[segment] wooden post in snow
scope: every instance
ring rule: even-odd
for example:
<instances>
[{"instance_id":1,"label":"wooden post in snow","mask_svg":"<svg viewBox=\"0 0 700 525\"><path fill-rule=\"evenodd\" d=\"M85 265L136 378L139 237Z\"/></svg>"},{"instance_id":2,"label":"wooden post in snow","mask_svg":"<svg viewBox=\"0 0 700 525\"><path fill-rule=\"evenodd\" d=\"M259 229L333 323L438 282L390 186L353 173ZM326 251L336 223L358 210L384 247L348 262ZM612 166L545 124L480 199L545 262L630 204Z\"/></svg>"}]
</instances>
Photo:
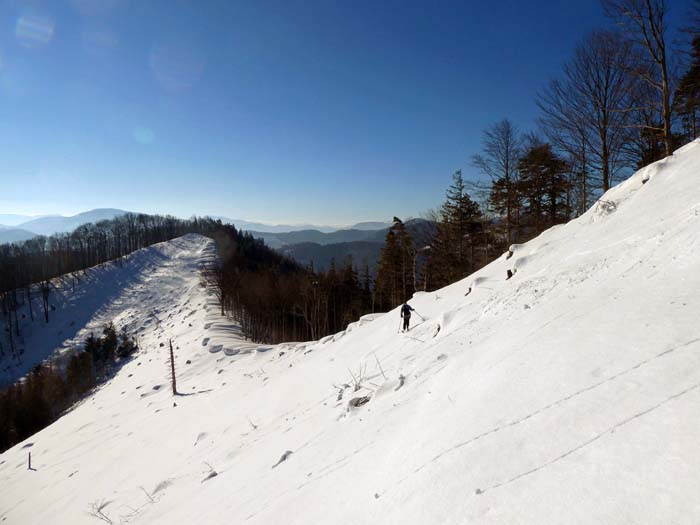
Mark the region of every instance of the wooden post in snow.
<instances>
[{"instance_id":1,"label":"wooden post in snow","mask_svg":"<svg viewBox=\"0 0 700 525\"><path fill-rule=\"evenodd\" d=\"M170 355L171 373L171 379L173 395L177 395L176 384L174 357L172 342L172 340L169 340Z\"/></svg>"},{"instance_id":2,"label":"wooden post in snow","mask_svg":"<svg viewBox=\"0 0 700 525\"><path fill-rule=\"evenodd\" d=\"M31 461L31 452L29 452L28 455L28 470L32 470Z\"/></svg>"}]
</instances>

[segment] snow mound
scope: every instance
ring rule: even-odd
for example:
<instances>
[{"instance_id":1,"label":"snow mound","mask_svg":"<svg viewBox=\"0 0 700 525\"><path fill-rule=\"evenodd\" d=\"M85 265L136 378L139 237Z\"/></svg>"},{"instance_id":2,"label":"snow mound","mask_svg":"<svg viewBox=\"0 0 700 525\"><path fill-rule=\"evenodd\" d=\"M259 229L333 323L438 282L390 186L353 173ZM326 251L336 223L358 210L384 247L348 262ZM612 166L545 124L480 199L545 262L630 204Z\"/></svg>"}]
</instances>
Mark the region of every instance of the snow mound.
<instances>
[{"instance_id":1,"label":"snow mound","mask_svg":"<svg viewBox=\"0 0 700 525\"><path fill-rule=\"evenodd\" d=\"M519 246L468 278L436 292L416 295L410 303L422 317L407 334L398 334L399 310L355 322L342 336L266 349L244 342L234 324L220 317L193 269L211 254L211 240L192 235L169 243L162 279L180 283L170 296L159 279L143 283L144 298L121 306L123 316L143 327L142 352L96 394L49 427L0 456L0 523L95 523L90 509L100 508L113 522L178 524L193 523L700 523L700 418L700 294L700 142L695 141L612 189L583 216ZM166 376L165 338L175 341L180 397L161 386ZM173 326L145 322L156 307L159 317L172 314ZM33 471L26 470L27 446L31 443ZM106 307L117 313L116 301Z\"/></svg>"}]
</instances>

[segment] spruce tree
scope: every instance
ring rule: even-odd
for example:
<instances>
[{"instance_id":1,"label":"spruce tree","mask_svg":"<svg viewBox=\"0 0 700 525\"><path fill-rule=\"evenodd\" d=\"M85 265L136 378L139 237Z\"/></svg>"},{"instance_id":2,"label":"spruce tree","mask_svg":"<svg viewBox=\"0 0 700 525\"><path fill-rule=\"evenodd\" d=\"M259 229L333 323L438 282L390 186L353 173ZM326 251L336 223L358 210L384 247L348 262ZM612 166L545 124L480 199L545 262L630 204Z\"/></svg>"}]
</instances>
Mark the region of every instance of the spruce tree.
<instances>
[{"instance_id":1,"label":"spruce tree","mask_svg":"<svg viewBox=\"0 0 700 525\"><path fill-rule=\"evenodd\" d=\"M565 221L569 211L564 204L564 196L566 192L567 179L564 175L567 169L567 164L555 154L549 144L533 143L518 163L518 168L521 175L520 184L520 192L524 199L525 205L523 212L524 218L531 229L532 236L555 224Z\"/></svg>"},{"instance_id":2,"label":"spruce tree","mask_svg":"<svg viewBox=\"0 0 700 525\"><path fill-rule=\"evenodd\" d=\"M688 70L680 80L675 94L674 101L675 108L682 121L684 139L693 140L700 136L700 36L695 36L692 41L691 58L691 62Z\"/></svg>"},{"instance_id":3,"label":"spruce tree","mask_svg":"<svg viewBox=\"0 0 700 525\"><path fill-rule=\"evenodd\" d=\"M415 253L413 242L403 222L395 216L394 221L387 234L384 246L380 255L375 293L378 307L384 309L390 309L409 299L415 291L413 268Z\"/></svg>"},{"instance_id":4,"label":"spruce tree","mask_svg":"<svg viewBox=\"0 0 700 525\"><path fill-rule=\"evenodd\" d=\"M431 278L432 287L441 287L456 281L473 272L476 268L474 249L477 242L477 235L481 230L482 213L477 203L473 201L468 193L460 169L453 176L453 182L446 192L446 199L440 210L438 227L435 235L432 240L427 271Z\"/></svg>"}]
</instances>

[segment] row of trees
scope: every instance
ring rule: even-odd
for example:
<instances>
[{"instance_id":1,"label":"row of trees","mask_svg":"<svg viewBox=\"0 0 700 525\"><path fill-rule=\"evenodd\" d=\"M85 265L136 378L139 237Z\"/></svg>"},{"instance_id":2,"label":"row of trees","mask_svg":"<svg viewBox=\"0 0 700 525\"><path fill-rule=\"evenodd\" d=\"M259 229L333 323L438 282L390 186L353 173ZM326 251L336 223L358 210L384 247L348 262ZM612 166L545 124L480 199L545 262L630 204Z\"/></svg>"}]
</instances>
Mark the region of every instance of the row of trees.
<instances>
[{"instance_id":1,"label":"row of trees","mask_svg":"<svg viewBox=\"0 0 700 525\"><path fill-rule=\"evenodd\" d=\"M447 189L445 200L440 209L431 213L429 218L438 226L425 246L416 246L405 225L399 218L394 217L393 224L388 233L380 257L375 289L373 295L375 305L381 310L391 309L408 300L419 290L428 291L443 287L472 273L491 261L496 252L494 236L487 219L480 206L469 196L461 171L454 173L452 185Z\"/></svg>"},{"instance_id":2,"label":"row of trees","mask_svg":"<svg viewBox=\"0 0 700 525\"><path fill-rule=\"evenodd\" d=\"M202 273L205 284L215 290L223 314L229 314L239 322L246 335L257 342L274 343L285 341L315 340L329 334L343 330L347 324L372 308L371 279L366 265L361 278L350 259L338 267L334 261L327 272L314 271L313 267L307 268L265 246L263 241L232 226L222 226L215 235L219 261L206 268Z\"/></svg>"},{"instance_id":3,"label":"row of trees","mask_svg":"<svg viewBox=\"0 0 700 525\"><path fill-rule=\"evenodd\" d=\"M54 358L34 368L28 376L0 392L0 453L49 425L84 395L109 377L124 360L132 355L138 348L137 343L124 331L118 334L113 324L109 323L104 328L102 337L90 336L86 341L83 351L76 350L68 358Z\"/></svg>"}]
</instances>

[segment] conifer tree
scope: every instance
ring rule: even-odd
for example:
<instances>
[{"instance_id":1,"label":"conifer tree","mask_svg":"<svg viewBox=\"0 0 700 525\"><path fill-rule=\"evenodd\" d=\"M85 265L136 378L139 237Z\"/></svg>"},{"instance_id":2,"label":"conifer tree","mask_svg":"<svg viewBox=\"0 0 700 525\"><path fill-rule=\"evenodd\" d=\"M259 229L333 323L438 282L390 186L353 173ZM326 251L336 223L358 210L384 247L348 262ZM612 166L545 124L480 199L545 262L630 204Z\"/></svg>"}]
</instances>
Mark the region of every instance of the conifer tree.
<instances>
[{"instance_id":1,"label":"conifer tree","mask_svg":"<svg viewBox=\"0 0 700 525\"><path fill-rule=\"evenodd\" d=\"M674 101L675 108L681 119L683 130L683 136L688 140L692 140L700 136L700 35L695 35L692 40L691 61L689 68L680 80L675 94Z\"/></svg>"},{"instance_id":2,"label":"conifer tree","mask_svg":"<svg viewBox=\"0 0 700 525\"><path fill-rule=\"evenodd\" d=\"M403 222L394 216L394 222L387 234L384 246L380 255L375 293L378 306L383 309L390 309L409 299L415 291L415 284L413 274L413 265L415 254L415 248L412 240Z\"/></svg>"},{"instance_id":3,"label":"conifer tree","mask_svg":"<svg viewBox=\"0 0 700 525\"><path fill-rule=\"evenodd\" d=\"M460 169L453 176L453 181L446 193L446 199L440 210L437 231L431 242L431 248L428 254L429 259L427 271L431 277L431 287L441 287L456 281L470 274L476 269L475 250L482 224L482 214L478 204L473 201L468 193Z\"/></svg>"},{"instance_id":4,"label":"conifer tree","mask_svg":"<svg viewBox=\"0 0 700 525\"><path fill-rule=\"evenodd\" d=\"M523 212L523 218L532 230L533 235L538 234L553 225L567 220L569 212L564 201L566 190L567 180L565 174L568 168L566 163L554 153L550 144L533 142L518 164L520 175L519 189L525 204Z\"/></svg>"}]
</instances>

